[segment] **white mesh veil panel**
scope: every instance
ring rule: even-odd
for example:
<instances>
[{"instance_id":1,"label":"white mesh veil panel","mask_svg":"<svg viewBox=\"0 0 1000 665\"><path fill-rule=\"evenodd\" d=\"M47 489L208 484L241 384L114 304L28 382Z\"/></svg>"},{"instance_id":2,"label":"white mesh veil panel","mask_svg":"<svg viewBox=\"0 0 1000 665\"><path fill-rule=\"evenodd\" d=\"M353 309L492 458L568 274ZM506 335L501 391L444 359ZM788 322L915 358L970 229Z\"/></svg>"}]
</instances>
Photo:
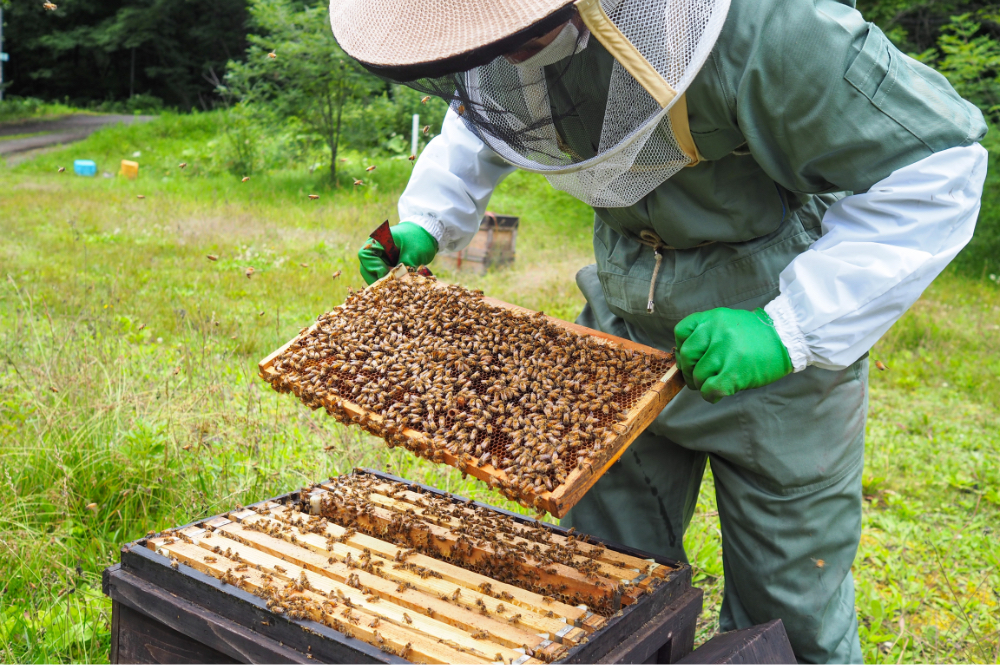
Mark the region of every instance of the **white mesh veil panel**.
<instances>
[{"instance_id":1,"label":"white mesh veil panel","mask_svg":"<svg viewBox=\"0 0 1000 665\"><path fill-rule=\"evenodd\" d=\"M619 62L614 63L597 155L577 155L555 130L544 70L514 66L502 57L464 74L464 86L478 113L465 116L467 123L501 157L518 167L545 175L553 186L595 207L622 207L632 205L692 161L676 142L668 115L669 107L662 108ZM685 92L712 50L728 11L729 0L601 0L605 14L677 93L674 102ZM490 124L490 131L477 131L477 117Z\"/></svg>"}]
</instances>

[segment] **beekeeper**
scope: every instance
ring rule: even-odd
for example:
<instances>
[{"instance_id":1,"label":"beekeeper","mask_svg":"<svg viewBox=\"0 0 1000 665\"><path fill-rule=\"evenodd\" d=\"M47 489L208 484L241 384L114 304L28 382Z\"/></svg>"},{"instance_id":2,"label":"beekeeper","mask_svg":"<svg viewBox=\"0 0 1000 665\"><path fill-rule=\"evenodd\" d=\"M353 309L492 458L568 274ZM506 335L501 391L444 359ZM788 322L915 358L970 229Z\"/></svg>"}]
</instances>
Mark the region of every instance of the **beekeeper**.
<instances>
[{"instance_id":1,"label":"beekeeper","mask_svg":"<svg viewBox=\"0 0 1000 665\"><path fill-rule=\"evenodd\" d=\"M456 251L471 242L496 184L516 168L544 174L553 186L593 206L595 262L575 276L587 302L578 323L676 353L688 386L565 518L577 530L684 560L683 537L695 507L707 458L711 460L722 532L725 591L719 629L730 630L781 618L800 661L861 662L851 567L859 544L862 508L861 485L867 397L868 351L972 237L987 165L984 117L934 71L902 54L846 0L408 0L333 0L332 31L345 51L377 75L441 96L451 105L441 131L422 153L399 203L400 223L392 229L405 264L428 264L439 250ZM370 283L388 270L377 245L369 242L360 253L362 273Z\"/></svg>"}]
</instances>

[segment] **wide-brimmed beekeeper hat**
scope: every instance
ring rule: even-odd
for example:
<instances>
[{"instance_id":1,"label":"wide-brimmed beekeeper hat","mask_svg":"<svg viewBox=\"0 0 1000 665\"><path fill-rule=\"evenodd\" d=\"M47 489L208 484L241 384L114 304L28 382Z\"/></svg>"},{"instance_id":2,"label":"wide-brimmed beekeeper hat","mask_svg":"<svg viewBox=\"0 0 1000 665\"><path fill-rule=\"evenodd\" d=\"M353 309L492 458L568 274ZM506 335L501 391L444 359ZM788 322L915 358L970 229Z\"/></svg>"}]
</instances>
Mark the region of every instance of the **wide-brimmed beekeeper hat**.
<instances>
[{"instance_id":1,"label":"wide-brimmed beekeeper hat","mask_svg":"<svg viewBox=\"0 0 1000 665\"><path fill-rule=\"evenodd\" d=\"M535 37L542 35L570 19L573 13L573 0L332 0L330 7L331 26L340 46L351 56L372 71L391 79L405 81L469 70L509 51Z\"/></svg>"},{"instance_id":2,"label":"wide-brimmed beekeeper hat","mask_svg":"<svg viewBox=\"0 0 1000 665\"><path fill-rule=\"evenodd\" d=\"M728 0L331 0L330 17L333 34L344 51L378 76L442 97L476 135L505 160L522 169L542 173L556 187L596 207L630 206L681 169L699 162L699 157L688 127L684 93L708 57L728 13ZM548 89L569 71L578 97L607 96L603 117L592 119L603 126L597 146L578 122L561 122L577 112L554 112ZM589 81L578 73L592 58L585 50L593 37L615 60L609 79ZM563 25L553 42L524 61L503 56Z\"/></svg>"}]
</instances>

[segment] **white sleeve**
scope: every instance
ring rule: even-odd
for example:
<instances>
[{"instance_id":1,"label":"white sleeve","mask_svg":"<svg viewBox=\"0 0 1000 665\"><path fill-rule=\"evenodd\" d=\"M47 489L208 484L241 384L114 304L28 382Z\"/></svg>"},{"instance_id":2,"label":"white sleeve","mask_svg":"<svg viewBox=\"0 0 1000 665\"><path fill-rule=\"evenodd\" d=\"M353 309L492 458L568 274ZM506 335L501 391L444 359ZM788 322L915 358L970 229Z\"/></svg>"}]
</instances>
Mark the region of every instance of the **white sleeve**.
<instances>
[{"instance_id":1,"label":"white sleeve","mask_svg":"<svg viewBox=\"0 0 1000 665\"><path fill-rule=\"evenodd\" d=\"M864 193L848 196L829 207L822 221L823 235L808 250L794 259L780 274L780 295L765 306L797 372L809 365L836 370L847 367L863 355L894 324L972 237L987 169L988 153L977 144L941 151L911 165L899 169Z\"/></svg>"},{"instance_id":2,"label":"white sleeve","mask_svg":"<svg viewBox=\"0 0 1000 665\"><path fill-rule=\"evenodd\" d=\"M515 169L499 157L468 129L454 111L449 110L443 123L441 134L431 140L418 159L410 179L398 202L399 220L416 223L429 232L437 241L441 251L456 251L468 245L478 230L489 200L496 186Z\"/></svg>"}]
</instances>

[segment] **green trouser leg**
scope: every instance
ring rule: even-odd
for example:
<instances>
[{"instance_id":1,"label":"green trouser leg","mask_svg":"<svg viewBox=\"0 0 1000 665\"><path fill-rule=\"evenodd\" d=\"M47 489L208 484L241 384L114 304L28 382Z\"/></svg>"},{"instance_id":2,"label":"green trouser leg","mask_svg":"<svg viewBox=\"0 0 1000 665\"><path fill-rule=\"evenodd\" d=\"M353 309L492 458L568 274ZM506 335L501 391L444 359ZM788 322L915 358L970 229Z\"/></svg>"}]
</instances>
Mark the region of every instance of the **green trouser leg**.
<instances>
[{"instance_id":1,"label":"green trouser leg","mask_svg":"<svg viewBox=\"0 0 1000 665\"><path fill-rule=\"evenodd\" d=\"M762 388L743 392L712 405L685 388L563 521L564 525L684 561L683 533L693 513L706 458L711 459L723 539L725 590L720 619L720 630L735 630L777 618L782 619L797 657L803 662L861 662L851 570L861 531L861 479L865 415L867 411L867 360L863 360L841 372L810 368ZM578 323L663 348L672 346L672 334L654 340L614 315L601 298L600 285L580 283L589 302Z\"/></svg>"},{"instance_id":2,"label":"green trouser leg","mask_svg":"<svg viewBox=\"0 0 1000 665\"><path fill-rule=\"evenodd\" d=\"M783 495L759 487L740 466L713 454L712 465L722 530L725 589L720 618L720 631L735 630L781 617L797 657L803 662L862 662L855 606L853 579L850 570L857 550L861 528L861 463L847 470L829 484L812 488L791 488Z\"/></svg>"},{"instance_id":3,"label":"green trouser leg","mask_svg":"<svg viewBox=\"0 0 1000 665\"><path fill-rule=\"evenodd\" d=\"M687 561L683 546L683 535L694 513L706 460L706 454L683 448L666 439L647 433L640 434L623 455L623 459L609 470L560 523L564 526L575 526L580 532L591 534L681 561Z\"/></svg>"}]
</instances>

